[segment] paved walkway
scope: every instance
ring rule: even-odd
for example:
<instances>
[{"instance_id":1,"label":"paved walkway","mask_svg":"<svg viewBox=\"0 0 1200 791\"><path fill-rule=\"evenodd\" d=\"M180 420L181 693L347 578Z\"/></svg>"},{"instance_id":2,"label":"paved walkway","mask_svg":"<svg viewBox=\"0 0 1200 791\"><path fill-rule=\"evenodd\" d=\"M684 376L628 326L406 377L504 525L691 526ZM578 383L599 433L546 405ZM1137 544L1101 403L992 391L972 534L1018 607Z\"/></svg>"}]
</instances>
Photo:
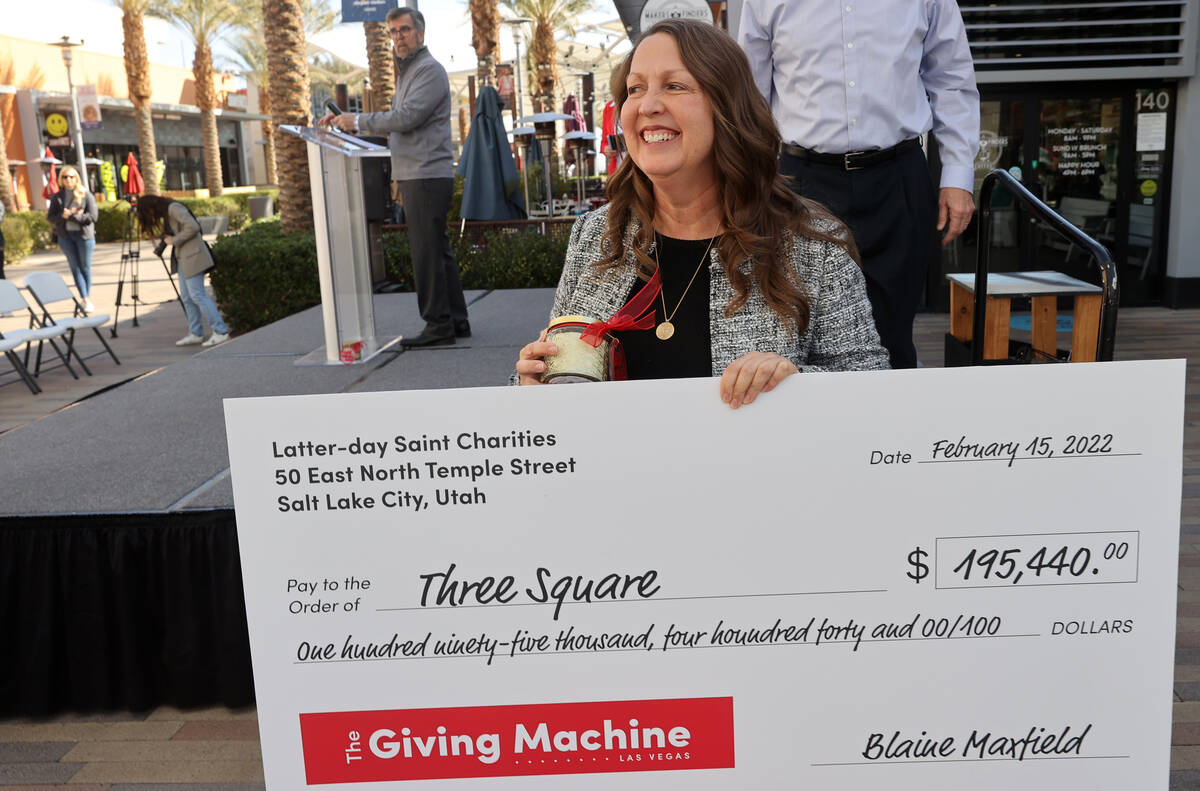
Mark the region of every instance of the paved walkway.
<instances>
[{"instance_id":1,"label":"paved walkway","mask_svg":"<svg viewBox=\"0 0 1200 791\"><path fill-rule=\"evenodd\" d=\"M89 789L187 791L238 791L263 788L256 711L218 708L186 711L163 707L150 712L60 716L50 720L0 720L0 789ZM1170 790L1200 790L1200 386L1200 367L1189 364L1185 437L1174 717ZM118 367L106 356L94 359L95 377L74 381L64 369L44 372L40 380L46 392L36 397L11 376L0 387L0 432L39 418L94 393L196 353L199 347L179 349L172 344L187 329L178 303L138 308L139 328L130 326L131 308L123 305L115 348L123 363ZM1200 360L1200 312L1149 308L1121 311L1117 347L1119 359L1182 357ZM101 312L114 313L121 245L99 245L96 252L93 301ZM929 367L941 366L943 337L948 320L944 313L919 316L917 332L919 358ZM140 297L148 303L174 296L157 258L142 262ZM64 257L50 250L8 269L7 275L17 283L28 272L46 268L69 277ZM96 350L100 345L84 338L83 349ZM1138 405L1112 404L1113 409L1135 409ZM20 320L1 319L0 330Z\"/></svg>"},{"instance_id":2,"label":"paved walkway","mask_svg":"<svg viewBox=\"0 0 1200 791\"><path fill-rule=\"evenodd\" d=\"M121 271L122 245L118 243L97 244L92 263L93 283L91 297L98 313L108 313L111 322L100 330L122 363L117 366L90 332L77 334L77 345L94 375L89 378L73 363L80 380L73 379L48 346L44 351L47 360L37 381L44 391L35 396L12 370L7 360L0 357L0 434L66 407L100 390L117 385L199 352L201 346L177 347L173 343L188 332L181 304L175 300L175 290L161 262L153 256L151 244L141 244L136 314L139 326L133 327L132 268ZM75 292L66 257L56 248L35 253L18 264L5 264L5 276L19 286L29 272L50 271L59 273ZM0 332L28 326L28 315L0 319ZM119 278L125 276L119 313L116 303ZM112 339L112 317L118 318L117 337ZM68 303L53 304L55 314L70 315L57 309ZM31 305L36 305L28 292L23 292ZM98 352L99 356L85 359Z\"/></svg>"}]
</instances>

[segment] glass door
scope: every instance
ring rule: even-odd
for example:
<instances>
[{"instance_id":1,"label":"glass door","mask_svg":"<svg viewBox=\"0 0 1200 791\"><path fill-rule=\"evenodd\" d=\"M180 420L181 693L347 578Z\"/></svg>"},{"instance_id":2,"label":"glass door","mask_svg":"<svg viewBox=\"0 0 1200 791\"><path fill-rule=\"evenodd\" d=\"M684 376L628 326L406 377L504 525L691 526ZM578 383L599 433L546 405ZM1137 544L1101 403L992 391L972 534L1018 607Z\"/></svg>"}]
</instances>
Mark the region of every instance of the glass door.
<instances>
[{"instance_id":1,"label":"glass door","mask_svg":"<svg viewBox=\"0 0 1200 791\"><path fill-rule=\"evenodd\" d=\"M1042 200L1075 226L1112 250L1117 240L1117 209L1120 156L1122 97L1048 98L1039 102L1039 124L1036 181ZM1085 249L1071 243L1055 231L1044 229L1026 269L1051 269L1086 281L1097 282L1096 269Z\"/></svg>"},{"instance_id":2,"label":"glass door","mask_svg":"<svg viewBox=\"0 0 1200 791\"><path fill-rule=\"evenodd\" d=\"M1118 266L1122 305L1159 304L1164 271L1174 117L1174 87L1166 83L1114 88L1111 84L1075 84L1018 86L982 86L980 150L975 165L976 200L984 177L995 168L1005 169L1045 203L1108 249ZM990 271L1056 270L1098 284L1099 271L1086 252L1023 212L1004 189L997 189L992 201ZM927 307L936 310L948 310L947 273L975 271L978 212L965 233L950 245L938 247L927 281ZM936 144L928 147L935 184L939 169Z\"/></svg>"}]
</instances>

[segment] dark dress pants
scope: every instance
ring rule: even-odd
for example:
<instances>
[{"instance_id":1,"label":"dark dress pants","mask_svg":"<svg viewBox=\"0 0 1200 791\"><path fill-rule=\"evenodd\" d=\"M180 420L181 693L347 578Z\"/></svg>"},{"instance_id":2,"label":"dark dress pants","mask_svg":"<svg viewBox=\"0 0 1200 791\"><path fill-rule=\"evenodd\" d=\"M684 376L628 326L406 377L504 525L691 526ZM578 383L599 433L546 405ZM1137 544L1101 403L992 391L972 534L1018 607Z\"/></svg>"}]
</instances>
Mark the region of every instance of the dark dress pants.
<instances>
[{"instance_id":1,"label":"dark dress pants","mask_svg":"<svg viewBox=\"0 0 1200 791\"><path fill-rule=\"evenodd\" d=\"M893 369L916 367L916 352L912 337L913 322L922 297L928 264L934 242L937 201L926 160L920 148L915 146L888 161L855 171L803 161L784 152L779 163L781 172L792 179L792 190L822 204L849 226L860 252L868 293L882 345L889 350Z\"/></svg>"},{"instance_id":2,"label":"dark dress pants","mask_svg":"<svg viewBox=\"0 0 1200 791\"><path fill-rule=\"evenodd\" d=\"M467 320L467 310L458 268L447 234L446 223L453 187L453 178L435 178L399 181L412 254L415 287L419 311L426 324L424 332L439 336L454 336L453 321Z\"/></svg>"}]
</instances>

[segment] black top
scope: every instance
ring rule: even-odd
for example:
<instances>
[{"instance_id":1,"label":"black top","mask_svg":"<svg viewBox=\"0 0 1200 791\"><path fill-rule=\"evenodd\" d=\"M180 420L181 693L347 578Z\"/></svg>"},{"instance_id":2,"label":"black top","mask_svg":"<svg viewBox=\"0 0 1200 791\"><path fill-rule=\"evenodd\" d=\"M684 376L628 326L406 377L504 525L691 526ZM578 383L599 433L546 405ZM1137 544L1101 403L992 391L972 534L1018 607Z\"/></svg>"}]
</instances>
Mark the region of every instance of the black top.
<instances>
[{"instance_id":1,"label":"black top","mask_svg":"<svg viewBox=\"0 0 1200 791\"><path fill-rule=\"evenodd\" d=\"M675 329L674 335L666 341L660 340L653 329L614 332L625 349L629 379L650 379L704 377L712 376L709 309L710 266L711 254L704 255L712 240L681 240L657 235L658 255L663 291L655 302L655 326L674 312L671 321ZM645 284L639 279L627 297L632 298ZM695 272L695 280L687 287ZM675 311L682 295L683 299Z\"/></svg>"}]
</instances>

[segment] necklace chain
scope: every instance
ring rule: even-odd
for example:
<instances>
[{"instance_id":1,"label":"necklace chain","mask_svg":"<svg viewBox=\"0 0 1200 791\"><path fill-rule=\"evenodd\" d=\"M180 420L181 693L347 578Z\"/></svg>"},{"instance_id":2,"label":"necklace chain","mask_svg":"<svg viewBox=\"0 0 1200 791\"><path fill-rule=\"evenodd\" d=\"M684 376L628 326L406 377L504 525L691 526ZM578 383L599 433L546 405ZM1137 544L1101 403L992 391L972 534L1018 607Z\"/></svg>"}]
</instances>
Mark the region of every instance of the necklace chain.
<instances>
[{"instance_id":1,"label":"necklace chain","mask_svg":"<svg viewBox=\"0 0 1200 791\"><path fill-rule=\"evenodd\" d=\"M718 237L713 237L709 240L703 255L700 259L692 276L685 287L673 310L668 315L665 297L665 289L660 290L663 307L664 319L655 329L656 336L663 341L669 340L674 335L674 326L671 321L678 311L683 301L697 277L702 266L708 258L713 242ZM656 267L658 266L660 281L662 277L662 270L659 261L659 247L661 243L660 238L656 232L655 247L654 251Z\"/></svg>"}]
</instances>

